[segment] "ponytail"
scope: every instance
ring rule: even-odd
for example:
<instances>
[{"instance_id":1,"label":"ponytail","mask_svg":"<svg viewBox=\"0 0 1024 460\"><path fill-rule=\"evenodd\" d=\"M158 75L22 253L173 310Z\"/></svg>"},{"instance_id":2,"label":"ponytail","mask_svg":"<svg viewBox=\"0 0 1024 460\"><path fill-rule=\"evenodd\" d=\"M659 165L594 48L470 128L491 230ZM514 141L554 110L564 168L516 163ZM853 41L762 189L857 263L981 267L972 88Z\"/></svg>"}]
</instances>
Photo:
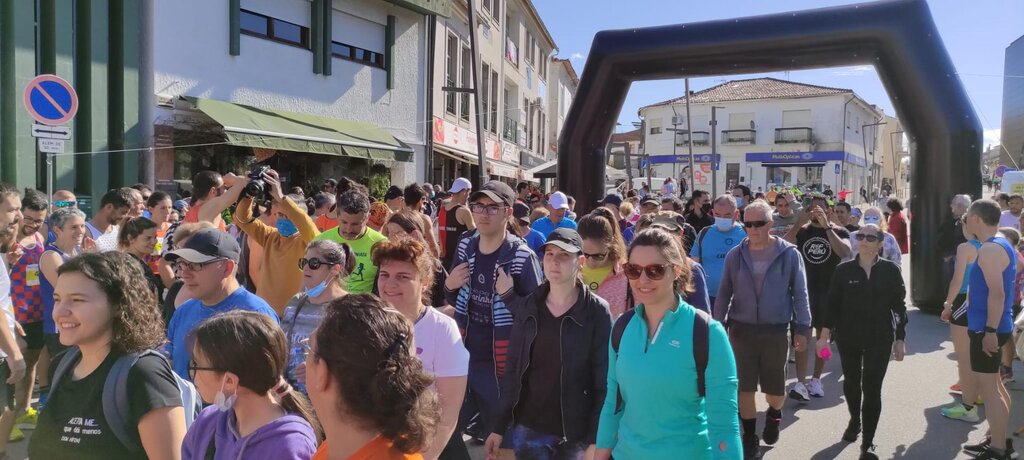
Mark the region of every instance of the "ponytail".
<instances>
[{"instance_id":1,"label":"ponytail","mask_svg":"<svg viewBox=\"0 0 1024 460\"><path fill-rule=\"evenodd\" d=\"M312 407L308 399L303 395L292 388L282 377L278 386L273 389L275 399L282 408L289 414L295 415L305 420L312 428L316 436L317 444L320 444L324 439L323 429L315 415Z\"/></svg>"}]
</instances>

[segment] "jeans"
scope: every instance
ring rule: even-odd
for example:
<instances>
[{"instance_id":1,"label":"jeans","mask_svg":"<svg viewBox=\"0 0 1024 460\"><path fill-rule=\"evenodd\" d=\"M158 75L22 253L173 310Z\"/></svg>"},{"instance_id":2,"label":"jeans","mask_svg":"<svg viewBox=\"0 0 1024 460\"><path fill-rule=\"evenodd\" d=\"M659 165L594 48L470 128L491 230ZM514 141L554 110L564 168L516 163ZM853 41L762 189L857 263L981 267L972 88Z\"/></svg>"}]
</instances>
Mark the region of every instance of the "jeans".
<instances>
[{"instance_id":1,"label":"jeans","mask_svg":"<svg viewBox=\"0 0 1024 460\"><path fill-rule=\"evenodd\" d=\"M499 398L499 389L493 365L488 366L471 363L468 370L466 395L460 413L458 424L456 430L460 431L464 429L475 419L477 428L475 432L485 439L493 428L495 412L498 406Z\"/></svg>"},{"instance_id":2,"label":"jeans","mask_svg":"<svg viewBox=\"0 0 1024 460\"><path fill-rule=\"evenodd\" d=\"M892 342L872 343L862 343L839 340L837 344L845 380L843 387L851 421L862 422L863 430L862 444L867 445L872 444L879 420L882 405L881 396L882 386L891 355Z\"/></svg>"},{"instance_id":3,"label":"jeans","mask_svg":"<svg viewBox=\"0 0 1024 460\"><path fill-rule=\"evenodd\" d=\"M582 459L588 446L583 442L566 442L563 437L543 433L522 425L514 425L511 431L511 444L517 460L577 460Z\"/></svg>"}]
</instances>

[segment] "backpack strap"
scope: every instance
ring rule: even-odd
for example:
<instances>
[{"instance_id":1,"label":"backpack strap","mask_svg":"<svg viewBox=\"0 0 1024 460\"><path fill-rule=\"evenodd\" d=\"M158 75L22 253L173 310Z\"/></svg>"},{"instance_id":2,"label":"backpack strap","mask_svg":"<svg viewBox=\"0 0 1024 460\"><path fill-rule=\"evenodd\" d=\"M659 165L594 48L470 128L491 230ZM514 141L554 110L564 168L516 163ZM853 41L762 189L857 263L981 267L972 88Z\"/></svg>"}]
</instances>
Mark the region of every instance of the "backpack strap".
<instances>
[{"instance_id":1,"label":"backpack strap","mask_svg":"<svg viewBox=\"0 0 1024 460\"><path fill-rule=\"evenodd\" d=\"M705 397L706 391L706 371L709 361L709 331L711 318L708 313L702 310L694 308L695 312L693 330L693 354L696 367L698 391L701 398Z\"/></svg>"},{"instance_id":2,"label":"backpack strap","mask_svg":"<svg viewBox=\"0 0 1024 460\"><path fill-rule=\"evenodd\" d=\"M102 403L104 416L111 430L117 439L129 450L135 452L139 451L143 448L129 435L127 424L131 417L130 403L128 393L128 378L130 371L141 358L150 355L158 356L164 359L162 355L153 350L145 350L141 352L128 354L118 357L107 376L103 389Z\"/></svg>"},{"instance_id":3,"label":"backpack strap","mask_svg":"<svg viewBox=\"0 0 1024 460\"><path fill-rule=\"evenodd\" d=\"M704 227L699 233L697 237L698 255L703 263L704 260L703 253L703 241L708 232L710 227Z\"/></svg>"},{"instance_id":4,"label":"backpack strap","mask_svg":"<svg viewBox=\"0 0 1024 460\"><path fill-rule=\"evenodd\" d=\"M634 316L636 311L635 309L630 309L623 313L615 322L611 334L611 344L614 351L618 353L622 337L626 328L631 320ZM615 414L619 414L624 408L624 401L620 390L617 390Z\"/></svg>"},{"instance_id":5,"label":"backpack strap","mask_svg":"<svg viewBox=\"0 0 1024 460\"><path fill-rule=\"evenodd\" d=\"M55 390L59 384L72 369L74 365L79 359L81 354L79 349L77 346L71 347L64 351L54 372L50 379L50 389L51 395Z\"/></svg>"}]
</instances>

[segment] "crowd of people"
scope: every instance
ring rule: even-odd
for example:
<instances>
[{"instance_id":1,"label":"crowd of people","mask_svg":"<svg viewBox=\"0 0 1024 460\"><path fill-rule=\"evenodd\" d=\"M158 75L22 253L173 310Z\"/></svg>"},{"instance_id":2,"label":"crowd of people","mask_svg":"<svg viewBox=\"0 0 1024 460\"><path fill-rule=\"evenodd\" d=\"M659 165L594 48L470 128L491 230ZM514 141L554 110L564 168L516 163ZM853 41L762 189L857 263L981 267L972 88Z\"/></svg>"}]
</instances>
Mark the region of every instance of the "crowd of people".
<instances>
[{"instance_id":1,"label":"crowd of people","mask_svg":"<svg viewBox=\"0 0 1024 460\"><path fill-rule=\"evenodd\" d=\"M739 184L721 197L696 189L686 199L639 190L604 197L588 214L577 215L574 198L556 190L545 194L532 185L457 179L448 187L429 184L393 186L375 200L364 185L347 178L325 180L321 192L284 191L278 173L268 168L257 177L203 171L196 175L188 201L140 185L108 191L89 220L70 191L58 191L51 197L0 183L0 305L9 318L0 328L0 379L0 460L6 458L6 444L24 437L18 426L32 427L30 458L281 459L470 459L465 436L479 440L490 458L552 459L759 458L763 446L780 442L786 397L808 404L826 394L820 375L835 346L845 376L842 388L850 414L843 441L860 443L861 459L874 459L884 380L890 361L903 361L908 313L900 258L909 252L908 217L895 197L883 209L852 205L825 194L772 190L770 197ZM1012 378L1013 347L1007 345L1024 274L1017 230L1001 227L1009 212L1019 230L1024 197L1006 197L1006 211L994 201L956 197L953 222L946 226L951 281L946 312L958 357L963 402L942 412L946 417L978 422L976 399L984 399L991 432L984 442L964 447L982 459L1012 458L1012 444L1007 436L1009 400L1003 381ZM795 362L796 383L786 388L788 363ZM768 407L758 430L758 392Z\"/></svg>"}]
</instances>

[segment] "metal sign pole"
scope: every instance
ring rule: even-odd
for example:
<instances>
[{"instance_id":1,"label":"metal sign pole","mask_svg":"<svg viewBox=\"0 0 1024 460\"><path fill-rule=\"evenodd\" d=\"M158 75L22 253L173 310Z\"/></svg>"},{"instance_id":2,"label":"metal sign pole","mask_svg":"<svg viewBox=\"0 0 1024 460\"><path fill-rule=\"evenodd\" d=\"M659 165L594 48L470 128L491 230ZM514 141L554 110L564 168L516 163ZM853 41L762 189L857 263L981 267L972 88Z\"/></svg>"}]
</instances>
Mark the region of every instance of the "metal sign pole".
<instances>
[{"instance_id":1,"label":"metal sign pole","mask_svg":"<svg viewBox=\"0 0 1024 460\"><path fill-rule=\"evenodd\" d=\"M54 153L47 152L46 157L47 191L48 201L52 207L53 201L53 193L54 171Z\"/></svg>"},{"instance_id":2,"label":"metal sign pole","mask_svg":"<svg viewBox=\"0 0 1024 460\"><path fill-rule=\"evenodd\" d=\"M689 79L687 77L685 81L686 102L685 107L686 112L688 140L689 161L690 175L689 188L692 196L692 191L696 189L695 178L695 172L693 152L693 134L691 122L690 106L690 102L689 98L690 94L689 83Z\"/></svg>"}]
</instances>

